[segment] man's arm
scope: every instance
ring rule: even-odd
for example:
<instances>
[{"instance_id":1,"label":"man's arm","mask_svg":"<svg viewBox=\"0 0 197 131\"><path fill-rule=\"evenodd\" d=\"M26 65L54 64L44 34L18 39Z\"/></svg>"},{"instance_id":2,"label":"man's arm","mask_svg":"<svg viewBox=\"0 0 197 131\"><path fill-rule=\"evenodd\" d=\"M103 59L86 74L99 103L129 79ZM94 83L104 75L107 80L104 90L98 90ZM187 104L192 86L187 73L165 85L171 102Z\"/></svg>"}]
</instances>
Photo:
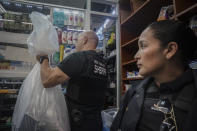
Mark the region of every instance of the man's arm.
<instances>
[{"instance_id":1,"label":"man's arm","mask_svg":"<svg viewBox=\"0 0 197 131\"><path fill-rule=\"evenodd\" d=\"M49 65L49 63L47 59L44 59L42 64L41 65L41 79L44 86L46 88L52 87L57 85L60 84L64 83L64 82L69 80L71 78L57 67L53 68L52 69Z\"/></svg>"}]
</instances>

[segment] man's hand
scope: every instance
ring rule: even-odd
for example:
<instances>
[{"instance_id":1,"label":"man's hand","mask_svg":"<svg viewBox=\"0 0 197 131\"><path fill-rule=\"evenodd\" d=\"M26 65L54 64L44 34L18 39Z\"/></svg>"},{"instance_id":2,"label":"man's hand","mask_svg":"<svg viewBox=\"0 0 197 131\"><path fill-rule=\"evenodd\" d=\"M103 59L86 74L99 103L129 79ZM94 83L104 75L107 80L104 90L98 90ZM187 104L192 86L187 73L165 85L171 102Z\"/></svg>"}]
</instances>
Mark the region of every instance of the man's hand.
<instances>
[{"instance_id":1,"label":"man's hand","mask_svg":"<svg viewBox=\"0 0 197 131\"><path fill-rule=\"evenodd\" d=\"M37 55L36 58L38 62L42 62L40 61L42 57L47 58L48 58L48 55Z\"/></svg>"},{"instance_id":2,"label":"man's hand","mask_svg":"<svg viewBox=\"0 0 197 131\"><path fill-rule=\"evenodd\" d=\"M37 61L40 61L40 57L48 57L48 55L37 55L36 57Z\"/></svg>"}]
</instances>

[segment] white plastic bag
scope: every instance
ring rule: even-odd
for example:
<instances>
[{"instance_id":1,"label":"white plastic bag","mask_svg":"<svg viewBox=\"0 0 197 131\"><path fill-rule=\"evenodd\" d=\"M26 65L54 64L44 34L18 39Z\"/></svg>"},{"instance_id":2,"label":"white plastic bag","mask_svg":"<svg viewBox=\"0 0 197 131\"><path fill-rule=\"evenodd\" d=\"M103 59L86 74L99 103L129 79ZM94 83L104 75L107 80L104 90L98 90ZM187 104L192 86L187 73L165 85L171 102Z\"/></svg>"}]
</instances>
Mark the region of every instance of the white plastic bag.
<instances>
[{"instance_id":1,"label":"white plastic bag","mask_svg":"<svg viewBox=\"0 0 197 131\"><path fill-rule=\"evenodd\" d=\"M105 131L110 131L110 128L115 117L117 113L118 109L116 108L110 108L112 109L103 110L101 113L103 123L103 127Z\"/></svg>"},{"instance_id":2,"label":"white plastic bag","mask_svg":"<svg viewBox=\"0 0 197 131\"><path fill-rule=\"evenodd\" d=\"M33 12L30 16L31 19L33 24L33 31L29 37L27 41L28 45L29 52L33 55L42 54L51 54L58 50L59 49L58 38L57 33L55 29L51 23L48 19L48 17L37 12Z\"/></svg>"},{"instance_id":3,"label":"white plastic bag","mask_svg":"<svg viewBox=\"0 0 197 131\"><path fill-rule=\"evenodd\" d=\"M41 80L40 71L41 67L40 63L36 63L36 64L32 70L28 75L24 81L20 89L19 93L15 107L12 122L12 131L70 131L69 118L66 104L60 85L52 88L44 88ZM31 14L32 21L39 18L39 22L34 23L32 24L38 27L43 25L44 21L46 25L45 28L33 28L35 29L28 40L28 44L30 44L29 48L30 52L34 55L39 54L50 54L55 52L58 48L58 41L56 32L51 23L47 20L45 16L39 13L34 13ZM42 38L39 35L39 30L42 35ZM42 40L43 39L46 38L43 45ZM56 34L55 36L49 36L52 34ZM38 34L34 35L35 31ZM53 40L53 44L51 41L49 40ZM42 48L46 46L48 48ZM44 31L48 30L48 32Z\"/></svg>"}]
</instances>

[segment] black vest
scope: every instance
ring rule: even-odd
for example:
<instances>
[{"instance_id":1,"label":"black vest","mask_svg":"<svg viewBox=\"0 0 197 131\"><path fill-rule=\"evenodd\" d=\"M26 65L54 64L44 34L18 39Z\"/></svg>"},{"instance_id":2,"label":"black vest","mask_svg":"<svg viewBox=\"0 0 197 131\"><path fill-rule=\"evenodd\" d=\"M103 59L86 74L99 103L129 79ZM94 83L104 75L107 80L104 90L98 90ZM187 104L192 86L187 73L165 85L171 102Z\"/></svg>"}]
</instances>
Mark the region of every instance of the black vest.
<instances>
[{"instance_id":1,"label":"black vest","mask_svg":"<svg viewBox=\"0 0 197 131\"><path fill-rule=\"evenodd\" d=\"M69 99L74 101L79 104L86 105L94 106L94 105L98 106L99 105L103 105L104 101L104 96L107 85L107 78L106 63L104 59L100 55L95 52L96 53L91 53L83 52L86 62L84 62L86 65L86 69L85 73L82 74L84 75L80 75L77 77L71 78L69 81L67 92L67 97L68 95Z\"/></svg>"},{"instance_id":2,"label":"black vest","mask_svg":"<svg viewBox=\"0 0 197 131\"><path fill-rule=\"evenodd\" d=\"M119 110L113 122L111 127L111 131L135 131L136 129L137 124L141 114L141 111L144 99L144 91L145 87L153 80L151 78L147 78L141 82L137 87L130 88L125 95L122 102ZM197 112L196 114L197 106L197 99L195 98L192 105L188 105L188 104L186 101L192 97L188 95L191 92L197 92L196 90L197 88L197 70L193 70L194 82L195 88L194 88L187 90L182 90L175 103L175 106L177 106L181 108L183 108L183 110L188 110L189 113L188 114L187 120L184 126L184 131L197 131ZM186 86L185 89L187 88ZM187 108L190 107L189 109Z\"/></svg>"}]
</instances>

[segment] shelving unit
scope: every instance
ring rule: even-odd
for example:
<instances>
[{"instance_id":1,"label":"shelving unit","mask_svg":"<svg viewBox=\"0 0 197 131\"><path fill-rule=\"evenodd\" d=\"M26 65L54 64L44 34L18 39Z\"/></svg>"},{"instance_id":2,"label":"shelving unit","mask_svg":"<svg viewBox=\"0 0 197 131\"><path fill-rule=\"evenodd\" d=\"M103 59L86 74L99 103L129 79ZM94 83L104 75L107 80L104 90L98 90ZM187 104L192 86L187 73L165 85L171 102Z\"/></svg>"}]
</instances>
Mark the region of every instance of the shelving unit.
<instances>
[{"instance_id":1,"label":"shelving unit","mask_svg":"<svg viewBox=\"0 0 197 131\"><path fill-rule=\"evenodd\" d=\"M1 78L0 76L0 121L1 119L0 126L0 130L3 131L11 131L11 122L12 112L13 114L15 104L19 90L21 86L23 79L24 78ZM0 74L2 73L1 71Z\"/></svg>"},{"instance_id":2,"label":"shelving unit","mask_svg":"<svg viewBox=\"0 0 197 131\"><path fill-rule=\"evenodd\" d=\"M18 92L18 89L0 89L0 94L14 94Z\"/></svg>"},{"instance_id":3,"label":"shelving unit","mask_svg":"<svg viewBox=\"0 0 197 131\"><path fill-rule=\"evenodd\" d=\"M197 15L197 2L193 0L193 3L192 1L191 3L192 0L189 2L191 2L190 5L188 5L188 8L185 8L181 7L184 8L180 10L178 7L179 5L177 5L173 6L178 8L175 8L175 14L174 12L175 18L175 19L182 20L180 21L188 22L191 16L195 15L196 13ZM180 0L179 2L181 3L183 0ZM178 4L178 1L176 1L175 2Z\"/></svg>"},{"instance_id":4,"label":"shelving unit","mask_svg":"<svg viewBox=\"0 0 197 131\"><path fill-rule=\"evenodd\" d=\"M6 70L0 70L0 78L25 78L28 74L30 72L26 71L18 71L12 70L14 71Z\"/></svg>"},{"instance_id":5,"label":"shelving unit","mask_svg":"<svg viewBox=\"0 0 197 131\"><path fill-rule=\"evenodd\" d=\"M26 45L27 43L27 39L29 36L29 34L16 33L3 31L0 31L0 42L3 43L13 43L14 44L15 43L23 45Z\"/></svg>"},{"instance_id":6,"label":"shelving unit","mask_svg":"<svg viewBox=\"0 0 197 131\"><path fill-rule=\"evenodd\" d=\"M127 81L138 80L142 80L144 78L142 77L135 77L131 78L123 78L123 81Z\"/></svg>"},{"instance_id":7,"label":"shelving unit","mask_svg":"<svg viewBox=\"0 0 197 131\"><path fill-rule=\"evenodd\" d=\"M128 73L126 72L136 71L138 70L136 64L137 61L134 59L134 55L135 55L138 49L138 42L139 36L144 29L151 23L157 20L158 17L161 9L161 7L173 4L173 0L147 0L136 9L134 10L132 2L132 0L121 0L119 1L120 9L119 13L120 17L120 24L121 22L120 29L120 34L121 34L120 38L121 42L120 41L121 56L120 54L121 60L121 70L122 74L121 85L121 94L124 94L125 90L123 89L125 89L124 85L130 83L134 81L142 80L143 78L144 77L139 77L127 78L126 74ZM188 11L184 12L189 6L191 8L189 12L195 12L196 5L188 5L188 7L186 8L180 8L176 13L180 13L174 16L174 19L178 17L182 17L182 14L188 14ZM178 0L175 1L178 2Z\"/></svg>"},{"instance_id":8,"label":"shelving unit","mask_svg":"<svg viewBox=\"0 0 197 131\"><path fill-rule=\"evenodd\" d=\"M127 78L125 74L129 71L134 71L138 70L136 64L136 60L134 59L134 55L135 55L138 49L138 45L137 45L140 33L151 23L157 20L158 17L160 12L161 7L174 4L173 5L174 9L174 16L170 19L176 19L189 23L190 17L197 14L197 1L195 0L147 0L140 6L134 11L132 4L131 5L132 0L120 0L119 5L120 3L120 10L119 12L120 16L120 20L121 26L120 24L121 41L120 45L121 51L121 69L122 74L121 85L122 88L120 89L124 94L124 84L132 83L130 82L132 81L141 80L144 78L142 77Z\"/></svg>"}]
</instances>

